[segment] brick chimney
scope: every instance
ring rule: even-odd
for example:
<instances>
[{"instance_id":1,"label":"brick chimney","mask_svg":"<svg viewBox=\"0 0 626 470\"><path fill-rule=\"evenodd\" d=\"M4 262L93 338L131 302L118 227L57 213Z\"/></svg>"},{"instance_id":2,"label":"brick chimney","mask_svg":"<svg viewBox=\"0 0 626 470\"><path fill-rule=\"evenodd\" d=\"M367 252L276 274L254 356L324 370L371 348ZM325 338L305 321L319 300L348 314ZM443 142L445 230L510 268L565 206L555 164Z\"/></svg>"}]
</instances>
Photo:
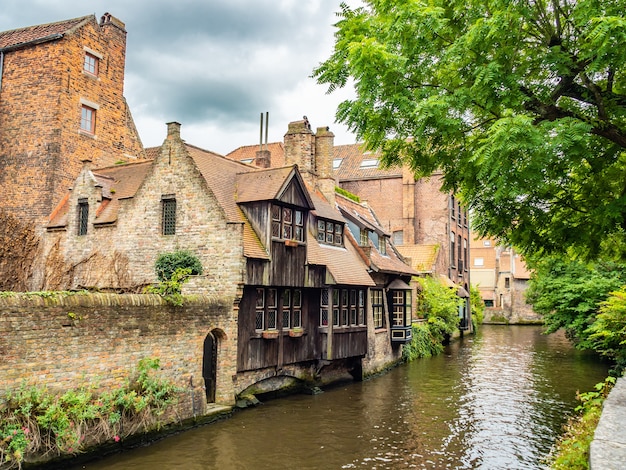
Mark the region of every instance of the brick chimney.
<instances>
[{"instance_id":1,"label":"brick chimney","mask_svg":"<svg viewBox=\"0 0 626 470\"><path fill-rule=\"evenodd\" d=\"M290 122L288 126L288 130L284 137L284 143L285 147L284 151L285 161L285 165L297 165L305 181L311 188L315 187L316 178L314 161L315 159L315 137L311 130L307 119L299 121Z\"/></svg>"},{"instance_id":2,"label":"brick chimney","mask_svg":"<svg viewBox=\"0 0 626 470\"><path fill-rule=\"evenodd\" d=\"M271 168L271 152L267 149L261 149L256 152L255 157L254 163L257 167L264 168Z\"/></svg>"},{"instance_id":3,"label":"brick chimney","mask_svg":"<svg viewBox=\"0 0 626 470\"><path fill-rule=\"evenodd\" d=\"M335 202L335 188L337 184L333 170L334 150L334 134L330 131L328 127L318 127L315 139L315 168L317 175L317 185L319 189L329 202L334 206Z\"/></svg>"}]
</instances>

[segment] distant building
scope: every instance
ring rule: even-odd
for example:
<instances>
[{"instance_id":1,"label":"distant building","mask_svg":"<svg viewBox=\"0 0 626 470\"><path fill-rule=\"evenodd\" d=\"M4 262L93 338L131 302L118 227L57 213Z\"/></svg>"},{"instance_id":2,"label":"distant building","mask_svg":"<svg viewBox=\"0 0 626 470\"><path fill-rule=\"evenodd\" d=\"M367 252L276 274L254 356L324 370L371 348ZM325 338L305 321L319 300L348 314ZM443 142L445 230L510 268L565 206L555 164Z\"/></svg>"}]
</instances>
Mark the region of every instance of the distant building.
<instances>
[{"instance_id":1,"label":"distant building","mask_svg":"<svg viewBox=\"0 0 626 470\"><path fill-rule=\"evenodd\" d=\"M525 294L531 274L526 265L521 255L512 247L499 244L496 240L488 238L478 238L473 236L471 240L471 250L470 267L473 284L477 286L486 308L485 321L489 322L494 318L505 319L508 323L541 322L541 316L535 313L525 299Z\"/></svg>"}]
</instances>

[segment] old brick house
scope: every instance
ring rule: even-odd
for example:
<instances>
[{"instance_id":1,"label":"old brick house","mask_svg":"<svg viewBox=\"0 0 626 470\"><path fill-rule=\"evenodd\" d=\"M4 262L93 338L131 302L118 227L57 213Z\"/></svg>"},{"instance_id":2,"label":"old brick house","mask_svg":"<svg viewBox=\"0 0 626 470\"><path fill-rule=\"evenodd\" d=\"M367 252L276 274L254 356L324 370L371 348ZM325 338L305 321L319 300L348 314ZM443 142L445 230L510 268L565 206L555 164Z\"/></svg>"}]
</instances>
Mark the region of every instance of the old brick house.
<instances>
[{"instance_id":1,"label":"old brick house","mask_svg":"<svg viewBox=\"0 0 626 470\"><path fill-rule=\"evenodd\" d=\"M126 44L125 23L106 13L99 23L93 15L52 23L27 27L0 33L0 163L0 184L3 189L0 199L0 209L19 217L23 221L30 221L41 224L81 170L82 160L89 158L97 165L104 166L142 156L143 149L123 94Z\"/></svg>"},{"instance_id":2,"label":"old brick house","mask_svg":"<svg viewBox=\"0 0 626 470\"><path fill-rule=\"evenodd\" d=\"M410 261L411 266L422 275L438 276L446 285L454 286L460 296L465 299L465 308L459 313L461 330L471 328L469 301L470 274L468 266L470 243L468 212L452 194L441 191L441 174L435 174L428 178L417 178L406 168L381 168L378 154L363 151L361 144L337 145L333 150L333 173L340 187L355 195L372 208L385 231L404 258ZM257 146L243 146L228 154L228 158L239 161L255 162ZM269 144L271 151L271 164L279 164L285 160L279 145Z\"/></svg>"},{"instance_id":3,"label":"old brick house","mask_svg":"<svg viewBox=\"0 0 626 470\"><path fill-rule=\"evenodd\" d=\"M189 365L188 375L204 377L209 401L232 402L235 395L276 389L297 380L328 381L344 376L358 378L397 360L402 352L399 346L409 338L411 299L407 283L415 272L403 264L380 227L368 225L371 240L377 240L377 245L357 241L335 202L332 163L333 134L321 128L315 136L302 122L291 123L285 138L285 167L261 169L234 161L182 142L179 123L168 123L168 135L162 146L147 153L155 159L94 169L88 160L71 188L51 214L44 245L46 264L44 284L49 289L96 287L100 289L132 289L155 281L154 264L158 254L183 249L196 253L204 268L203 275L192 278L186 291L200 293L229 306L230 314L221 316L208 330L197 331L195 361ZM380 245L390 253L381 256Z\"/></svg>"}]
</instances>

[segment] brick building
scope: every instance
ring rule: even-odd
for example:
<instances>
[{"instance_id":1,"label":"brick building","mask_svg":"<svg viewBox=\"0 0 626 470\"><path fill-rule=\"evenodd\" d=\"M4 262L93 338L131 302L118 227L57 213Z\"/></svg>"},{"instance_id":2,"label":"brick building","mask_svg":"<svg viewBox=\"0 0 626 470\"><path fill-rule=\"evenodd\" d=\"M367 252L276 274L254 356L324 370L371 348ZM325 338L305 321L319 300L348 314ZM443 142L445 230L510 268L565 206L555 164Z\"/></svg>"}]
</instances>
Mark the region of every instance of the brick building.
<instances>
[{"instance_id":1,"label":"brick building","mask_svg":"<svg viewBox=\"0 0 626 470\"><path fill-rule=\"evenodd\" d=\"M182 142L179 123L168 123L168 135L161 147L146 152L155 159L95 169L87 159L73 185L50 215L44 240L45 266L42 282L46 289L88 288L132 290L155 281L154 264L159 254L183 249L195 253L204 268L203 274L192 278L186 288L188 293L201 293L228 307L226 313L215 318L203 333L206 337L202 350L195 351L195 369L188 373L205 378L208 399L228 402L247 391L270 391L297 380L329 382L342 376L360 378L400 359L401 345L410 339L411 311L410 278L417 273L402 262L383 230L364 217L350 227L343 215L336 202L332 165L333 134L323 127L315 135L301 121L290 123L285 139L284 167L258 169Z\"/></svg>"},{"instance_id":2,"label":"brick building","mask_svg":"<svg viewBox=\"0 0 626 470\"><path fill-rule=\"evenodd\" d=\"M360 200L372 208L378 219L380 225L390 237L397 249L416 271L423 275L438 276L445 284L457 289L458 295L465 299L465 308L459 313L461 329L471 328L469 304L470 274L468 265L470 246L468 212L453 195L441 191L441 174L435 174L428 178L415 178L408 168L381 168L378 154L363 151L361 144L337 145L333 150L333 173L339 187L359 196ZM243 146L228 154L227 158L254 163L259 146ZM267 148L271 148L271 165L284 160L280 146L270 143Z\"/></svg>"},{"instance_id":3,"label":"brick building","mask_svg":"<svg viewBox=\"0 0 626 470\"><path fill-rule=\"evenodd\" d=\"M125 23L106 13L98 22L93 15L63 21L0 32L0 163L0 184L3 189L0 199L0 209L17 216L23 221L31 221L40 225L81 170L83 159L91 159L96 165L103 166L143 156L143 148L123 94L126 44Z\"/></svg>"}]
</instances>

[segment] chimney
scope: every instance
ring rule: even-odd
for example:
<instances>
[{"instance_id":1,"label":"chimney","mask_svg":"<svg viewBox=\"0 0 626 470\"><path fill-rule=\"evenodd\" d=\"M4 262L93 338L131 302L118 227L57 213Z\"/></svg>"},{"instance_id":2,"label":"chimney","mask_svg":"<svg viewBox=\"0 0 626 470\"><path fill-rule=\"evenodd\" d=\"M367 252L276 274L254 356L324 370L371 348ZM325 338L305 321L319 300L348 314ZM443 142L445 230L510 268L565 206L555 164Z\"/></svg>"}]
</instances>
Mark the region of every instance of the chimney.
<instances>
[{"instance_id":1,"label":"chimney","mask_svg":"<svg viewBox=\"0 0 626 470\"><path fill-rule=\"evenodd\" d=\"M328 127L318 127L315 139L315 170L317 174L317 185L328 201L334 206L335 200L335 187L337 185L333 169L334 151L334 134L330 131Z\"/></svg>"},{"instance_id":2,"label":"chimney","mask_svg":"<svg viewBox=\"0 0 626 470\"><path fill-rule=\"evenodd\" d=\"M171 122L167 123L167 138L168 140L172 140L176 139L177 140L181 138L180 130L181 126L181 124L177 122Z\"/></svg>"},{"instance_id":3,"label":"chimney","mask_svg":"<svg viewBox=\"0 0 626 470\"><path fill-rule=\"evenodd\" d=\"M267 149L263 149L256 152L255 157L254 163L257 167L264 168L271 168L271 152Z\"/></svg>"},{"instance_id":4,"label":"chimney","mask_svg":"<svg viewBox=\"0 0 626 470\"><path fill-rule=\"evenodd\" d=\"M100 21L100 26L107 26L112 25L125 32L125 23L124 23L120 20L109 13L108 12L103 14Z\"/></svg>"},{"instance_id":5,"label":"chimney","mask_svg":"<svg viewBox=\"0 0 626 470\"><path fill-rule=\"evenodd\" d=\"M315 137L305 116L303 120L289 123L287 132L284 137L285 151L284 149L285 159L285 165L297 165L306 183L314 188L316 179L314 162L315 156Z\"/></svg>"}]
</instances>

